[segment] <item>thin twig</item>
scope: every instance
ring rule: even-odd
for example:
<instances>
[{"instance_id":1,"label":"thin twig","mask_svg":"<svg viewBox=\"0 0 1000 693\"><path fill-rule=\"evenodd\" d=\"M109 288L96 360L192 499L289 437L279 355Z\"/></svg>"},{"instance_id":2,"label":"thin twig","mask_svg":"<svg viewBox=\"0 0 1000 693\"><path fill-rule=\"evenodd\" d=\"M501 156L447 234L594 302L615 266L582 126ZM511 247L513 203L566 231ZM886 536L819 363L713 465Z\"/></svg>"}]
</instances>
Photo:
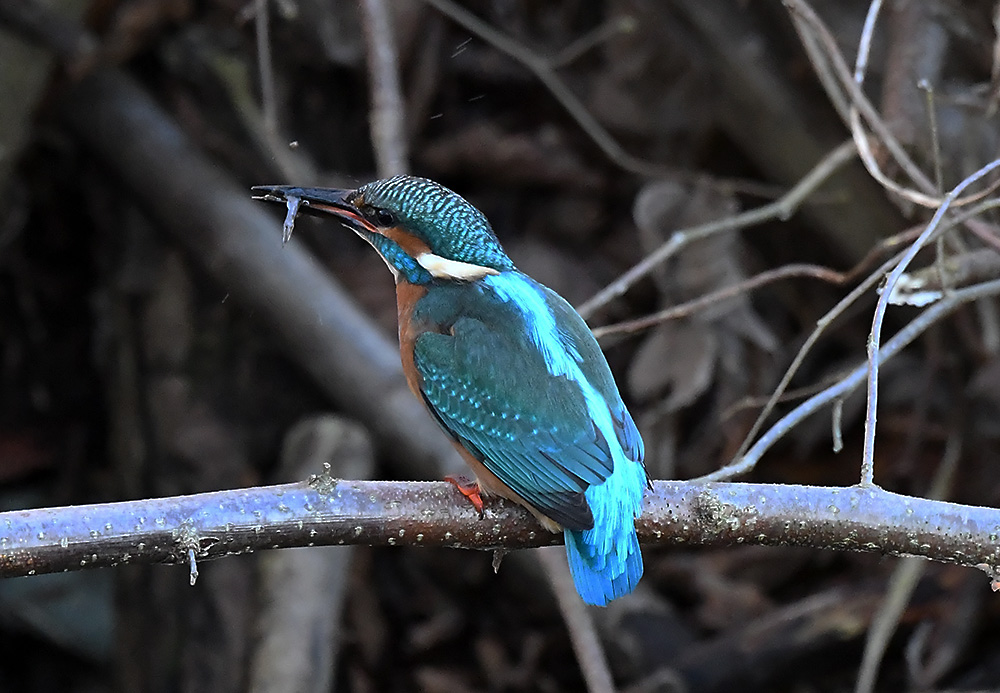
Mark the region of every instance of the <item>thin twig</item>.
<instances>
[{"instance_id":1,"label":"thin twig","mask_svg":"<svg viewBox=\"0 0 1000 693\"><path fill-rule=\"evenodd\" d=\"M600 642L594 622L585 604L577 597L572 577L563 552L556 547L543 547L538 552L539 559L549 580L568 631L572 645L589 693L614 693L615 687L606 656Z\"/></svg>"},{"instance_id":2,"label":"thin twig","mask_svg":"<svg viewBox=\"0 0 1000 693\"><path fill-rule=\"evenodd\" d=\"M578 37L548 60L549 68L554 69L562 68L578 59L601 44L621 34L633 33L637 27L637 22L635 18L629 15L610 18L593 29Z\"/></svg>"},{"instance_id":3,"label":"thin twig","mask_svg":"<svg viewBox=\"0 0 1000 693\"><path fill-rule=\"evenodd\" d=\"M255 7L256 43L258 67L261 85L261 104L263 127L269 140L278 140L278 124L274 74L269 34L269 23L268 0L256 0Z\"/></svg>"},{"instance_id":4,"label":"thin twig","mask_svg":"<svg viewBox=\"0 0 1000 693\"><path fill-rule=\"evenodd\" d=\"M593 329L594 336L599 339L613 334L634 333L667 321L689 316L716 303L747 293L752 290L780 280L795 277L809 277L835 284L842 284L846 279L847 275L823 266L804 264L790 264L760 273L743 281L717 290L687 302L670 307L647 316Z\"/></svg>"},{"instance_id":5,"label":"thin twig","mask_svg":"<svg viewBox=\"0 0 1000 693\"><path fill-rule=\"evenodd\" d=\"M879 350L882 324L889 300L898 281L914 257L938 229L946 213L962 191L993 171L1000 167L1000 158L983 167L966 178L948 193L923 232L904 254L899 263L890 274L876 304L868 347L869 354L867 400L861 478L860 482L862 486L872 485L873 481L874 465L873 467L878 391L878 379L880 356Z\"/></svg>"},{"instance_id":6,"label":"thin twig","mask_svg":"<svg viewBox=\"0 0 1000 693\"><path fill-rule=\"evenodd\" d=\"M395 38L390 21L391 11L387 0L362 0L360 6L363 22L371 96L370 127L379 177L386 177L406 173L409 169L407 135L405 123L405 100L402 95Z\"/></svg>"},{"instance_id":7,"label":"thin twig","mask_svg":"<svg viewBox=\"0 0 1000 693\"><path fill-rule=\"evenodd\" d=\"M873 693L880 664L908 603L928 563L921 559L909 557L903 559L894 570L886 588L886 597L873 618L866 640L864 653L855 687L855 693ZM961 426L954 426L946 444L944 453L928 494L929 499L945 498L961 457L962 443Z\"/></svg>"},{"instance_id":8,"label":"thin twig","mask_svg":"<svg viewBox=\"0 0 1000 693\"><path fill-rule=\"evenodd\" d=\"M935 187L938 195L944 195L944 181L942 155L936 105L935 91L932 85L926 80L922 80L917 86L924 91L930 135L931 139L934 170Z\"/></svg>"},{"instance_id":9,"label":"thin twig","mask_svg":"<svg viewBox=\"0 0 1000 693\"><path fill-rule=\"evenodd\" d=\"M748 227L773 219L788 220L807 198L838 170L855 156L855 147L849 140L831 151L804 177L780 199L734 216L674 232L670 239L621 276L579 307L578 312L585 318L594 314L598 309L627 291L631 286L651 272L660 264L691 242L722 232Z\"/></svg>"},{"instance_id":10,"label":"thin twig","mask_svg":"<svg viewBox=\"0 0 1000 693\"><path fill-rule=\"evenodd\" d=\"M830 31L811 7L803 0L784 0L797 31L801 34L808 31L816 37L817 41L803 41L811 61L827 61L853 106L862 115L884 144L904 171L924 190L933 191L933 186L929 180L912 160L886 125L854 79ZM939 201L931 197L922 196L919 203L925 206L935 206ZM866 137L862 143L855 138L861 154L870 153ZM823 54L813 53L810 48L821 46L826 50ZM872 174L881 183L885 184L876 165L877 174ZM888 186L899 187L890 180Z\"/></svg>"},{"instance_id":11,"label":"thin twig","mask_svg":"<svg viewBox=\"0 0 1000 693\"><path fill-rule=\"evenodd\" d=\"M747 451L776 405L783 400L788 386L806 357L825 330L851 305L879 281L903 257L901 252L885 262L822 317L818 320L816 326L799 350L767 401L734 457L739 458ZM922 230L918 227L900 233L885 240L876 247L854 268L847 274L851 277L855 276L867 265L870 260L886 249L904 242L909 243L919 236ZM942 233L962 223L970 229L979 227L974 217L1000 204L1000 200L986 200L961 212L941 226Z\"/></svg>"},{"instance_id":12,"label":"thin twig","mask_svg":"<svg viewBox=\"0 0 1000 693\"><path fill-rule=\"evenodd\" d=\"M774 197L775 188L755 181L712 178L692 171L644 159L628 153L600 123L558 75L555 68L557 63L540 55L501 32L451 0L423 0L470 32L522 64L545 86L573 119L611 161L623 169L644 177L665 177L688 182L698 182L731 192L743 192L764 197Z\"/></svg>"},{"instance_id":13,"label":"thin twig","mask_svg":"<svg viewBox=\"0 0 1000 693\"><path fill-rule=\"evenodd\" d=\"M544 84L583 130L612 161L624 169L643 176L681 176L690 177L690 173L672 167L638 158L625 151L603 126L591 114L553 69L549 61L504 34L450 0L424 0L430 5L475 35L523 64Z\"/></svg>"},{"instance_id":14,"label":"thin twig","mask_svg":"<svg viewBox=\"0 0 1000 693\"><path fill-rule=\"evenodd\" d=\"M860 158L868 171L881 185L920 206L935 208L942 202L940 196L936 195L933 183L913 161L868 99L846 63L833 36L820 18L805 0L783 0L795 27L825 89L829 90L832 86L829 80L824 78L828 67L846 93L852 106L847 123L857 146ZM868 137L861 128L859 115L863 117L899 166L921 190L913 190L902 186L889 178L881 170L872 152ZM1000 178L982 191L954 201L953 206L962 206L981 199L1000 186ZM863 34L858 59L865 56L866 45L871 39L871 29ZM830 94L831 100L838 104L841 97ZM866 62L860 64L862 76ZM868 17L874 17L871 6Z\"/></svg>"},{"instance_id":15,"label":"thin twig","mask_svg":"<svg viewBox=\"0 0 1000 693\"><path fill-rule=\"evenodd\" d=\"M714 482L730 479L752 470L764 453L793 428L806 418L827 404L846 395L864 382L870 366L867 361L854 369L839 382L805 401L774 424L747 452L742 458L716 471L693 480L699 482ZM924 311L900 331L880 349L878 357L880 361L886 361L908 345L934 323L967 302L1000 293L1000 279L954 291ZM861 487L875 487L870 484L866 486L862 483Z\"/></svg>"},{"instance_id":16,"label":"thin twig","mask_svg":"<svg viewBox=\"0 0 1000 693\"><path fill-rule=\"evenodd\" d=\"M817 322L816 326L802 345L758 416L735 456L737 460L749 449L752 442L779 401L812 348L829 325L849 307L870 289L875 286L898 259L899 255L888 260L843 298Z\"/></svg>"}]
</instances>

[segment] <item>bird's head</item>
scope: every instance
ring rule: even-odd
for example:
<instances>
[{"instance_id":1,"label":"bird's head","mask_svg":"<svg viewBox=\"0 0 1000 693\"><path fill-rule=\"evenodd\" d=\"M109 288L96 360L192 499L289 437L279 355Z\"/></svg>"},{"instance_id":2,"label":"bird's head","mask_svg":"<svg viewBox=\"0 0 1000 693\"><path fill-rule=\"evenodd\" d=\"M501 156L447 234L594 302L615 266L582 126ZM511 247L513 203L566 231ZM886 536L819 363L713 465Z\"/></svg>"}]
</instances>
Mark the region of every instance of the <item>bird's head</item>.
<instances>
[{"instance_id":1,"label":"bird's head","mask_svg":"<svg viewBox=\"0 0 1000 693\"><path fill-rule=\"evenodd\" d=\"M469 281L514 268L484 215L458 194L429 179L401 175L368 183L354 190L276 186L256 186L254 190L263 193L262 199L302 204L302 210L333 215L375 247L399 280L421 285L436 280Z\"/></svg>"}]
</instances>

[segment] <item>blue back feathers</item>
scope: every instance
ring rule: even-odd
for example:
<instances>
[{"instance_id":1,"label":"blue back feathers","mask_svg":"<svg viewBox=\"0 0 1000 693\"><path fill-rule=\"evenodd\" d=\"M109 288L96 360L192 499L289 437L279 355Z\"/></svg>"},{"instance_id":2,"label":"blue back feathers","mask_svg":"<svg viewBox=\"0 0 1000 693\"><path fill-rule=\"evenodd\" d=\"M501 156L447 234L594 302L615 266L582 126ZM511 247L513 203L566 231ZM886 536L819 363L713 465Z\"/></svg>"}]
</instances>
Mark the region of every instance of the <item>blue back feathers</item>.
<instances>
[{"instance_id":1,"label":"blue back feathers","mask_svg":"<svg viewBox=\"0 0 1000 693\"><path fill-rule=\"evenodd\" d=\"M512 272L487 277L482 280L505 301L516 304L525 318L525 325L551 376L568 378L576 384L584 399L593 423L606 442L613 470L601 483L589 485L584 494L593 517L593 527L585 530L564 530L568 561L579 594L587 603L604 606L611 600L631 592L642 575L643 567L634 521L640 515L643 492L648 481L642 460L644 451L637 428L621 400L605 360L594 338L579 315L557 294L520 273Z\"/></svg>"}]
</instances>

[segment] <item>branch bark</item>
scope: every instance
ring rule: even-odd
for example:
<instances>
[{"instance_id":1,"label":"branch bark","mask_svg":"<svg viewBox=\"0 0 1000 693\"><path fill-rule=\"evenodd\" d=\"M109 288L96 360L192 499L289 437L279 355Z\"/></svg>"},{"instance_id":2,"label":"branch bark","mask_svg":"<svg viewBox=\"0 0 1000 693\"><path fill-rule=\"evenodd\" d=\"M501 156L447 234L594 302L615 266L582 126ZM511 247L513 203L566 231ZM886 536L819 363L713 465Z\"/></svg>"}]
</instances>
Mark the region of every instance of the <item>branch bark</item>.
<instances>
[{"instance_id":1,"label":"branch bark","mask_svg":"<svg viewBox=\"0 0 1000 693\"><path fill-rule=\"evenodd\" d=\"M0 578L135 563L189 563L192 551L197 561L266 549L321 545L430 546L490 550L527 548L561 543L561 535L547 533L525 509L498 498L491 498L482 520L447 482L345 481L321 475L304 482L165 498L0 513ZM642 544L724 546L739 544L790 545L827 549L879 552L899 556L911 555L981 568L992 576L1000 572L1000 510L900 495L875 487L822 487L791 485L657 481L646 495L642 517L636 522Z\"/></svg>"}]
</instances>

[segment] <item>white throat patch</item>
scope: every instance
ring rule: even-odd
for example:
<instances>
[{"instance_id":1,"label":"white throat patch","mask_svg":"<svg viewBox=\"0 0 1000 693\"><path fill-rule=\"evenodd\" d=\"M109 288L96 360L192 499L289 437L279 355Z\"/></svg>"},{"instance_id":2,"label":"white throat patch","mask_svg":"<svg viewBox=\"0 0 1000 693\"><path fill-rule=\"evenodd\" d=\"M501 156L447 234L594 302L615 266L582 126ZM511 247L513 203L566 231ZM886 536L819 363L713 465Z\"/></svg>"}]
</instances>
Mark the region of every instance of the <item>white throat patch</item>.
<instances>
[{"instance_id":1,"label":"white throat patch","mask_svg":"<svg viewBox=\"0 0 1000 693\"><path fill-rule=\"evenodd\" d=\"M448 259L429 252L425 252L416 257L417 262L433 276L439 278L466 281L472 281L488 275L498 275L499 271L492 268Z\"/></svg>"}]
</instances>

